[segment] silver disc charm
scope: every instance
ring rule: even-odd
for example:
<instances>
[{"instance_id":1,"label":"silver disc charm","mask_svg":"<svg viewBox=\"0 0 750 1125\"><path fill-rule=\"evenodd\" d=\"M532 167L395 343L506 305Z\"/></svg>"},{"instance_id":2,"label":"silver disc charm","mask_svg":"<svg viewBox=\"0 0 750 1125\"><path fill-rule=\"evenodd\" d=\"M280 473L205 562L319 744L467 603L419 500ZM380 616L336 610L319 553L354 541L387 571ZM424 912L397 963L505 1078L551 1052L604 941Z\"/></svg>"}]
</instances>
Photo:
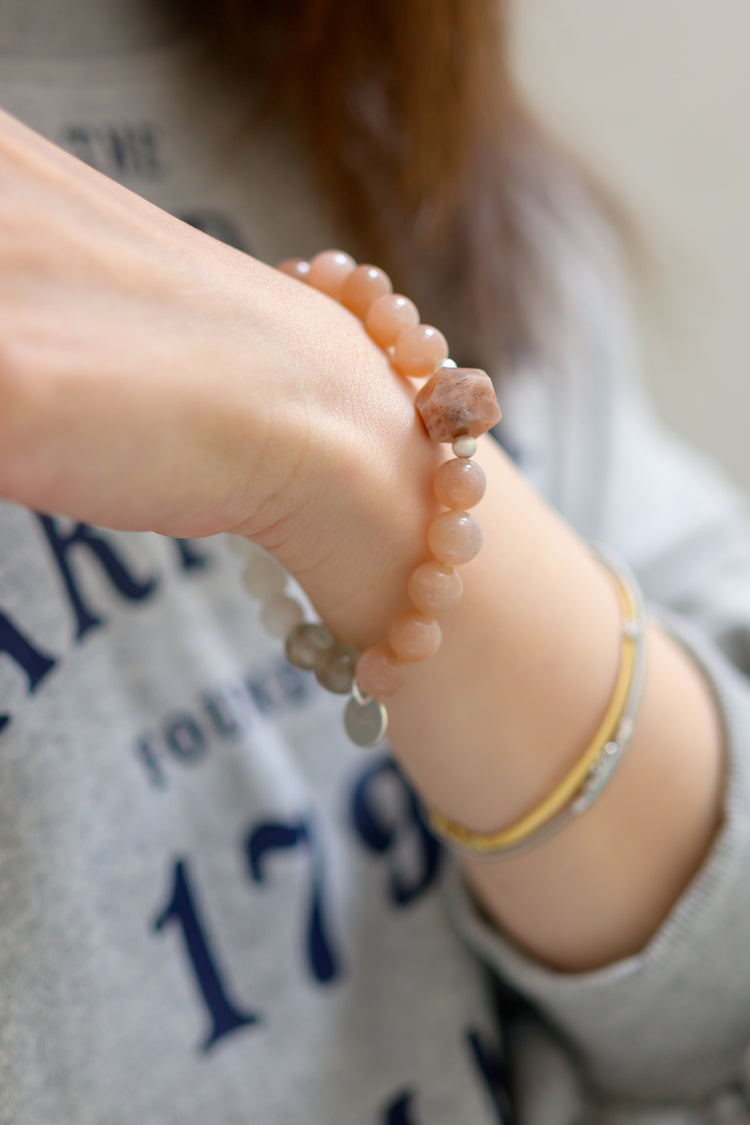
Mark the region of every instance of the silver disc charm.
<instances>
[{"instance_id":1,"label":"silver disc charm","mask_svg":"<svg viewBox=\"0 0 750 1125\"><path fill-rule=\"evenodd\" d=\"M361 701L354 697L349 700L344 713L344 725L348 736L354 744L364 748L374 746L382 740L386 733L388 722L388 717L386 709L379 701L373 698L365 699Z\"/></svg>"}]
</instances>

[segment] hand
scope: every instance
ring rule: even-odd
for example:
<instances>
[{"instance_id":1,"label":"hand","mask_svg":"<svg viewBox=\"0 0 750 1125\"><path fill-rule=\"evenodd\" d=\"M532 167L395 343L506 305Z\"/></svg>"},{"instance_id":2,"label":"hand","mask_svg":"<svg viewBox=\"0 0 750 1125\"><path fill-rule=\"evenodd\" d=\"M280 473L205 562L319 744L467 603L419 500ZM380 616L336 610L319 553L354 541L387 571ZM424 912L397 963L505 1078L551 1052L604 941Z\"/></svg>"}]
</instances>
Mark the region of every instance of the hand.
<instances>
[{"instance_id":1,"label":"hand","mask_svg":"<svg viewBox=\"0 0 750 1125\"><path fill-rule=\"evenodd\" d=\"M278 553L324 602L355 597L355 578L379 580L398 557L402 570L421 553L429 463L436 456L416 424L409 391L353 317L333 301L190 228L72 158L4 114L0 116L0 493L8 499L106 526L196 537L232 528L253 536Z\"/></svg>"}]
</instances>

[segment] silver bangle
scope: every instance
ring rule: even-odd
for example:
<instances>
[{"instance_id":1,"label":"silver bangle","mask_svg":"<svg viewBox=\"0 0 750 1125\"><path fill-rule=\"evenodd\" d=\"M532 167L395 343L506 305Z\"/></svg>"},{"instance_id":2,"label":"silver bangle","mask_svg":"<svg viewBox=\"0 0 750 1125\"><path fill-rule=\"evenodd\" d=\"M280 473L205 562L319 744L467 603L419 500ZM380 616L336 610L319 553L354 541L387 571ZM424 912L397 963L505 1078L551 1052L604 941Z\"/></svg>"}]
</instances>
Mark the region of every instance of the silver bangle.
<instances>
[{"instance_id":1,"label":"silver bangle","mask_svg":"<svg viewBox=\"0 0 750 1125\"><path fill-rule=\"evenodd\" d=\"M460 853L487 858L510 858L526 851L547 840L592 806L610 782L631 739L644 685L646 664L645 641L646 614L642 595L637 582L629 568L609 549L593 543L590 548L603 566L618 580L628 593L633 612L623 623L623 633L634 640L633 672L627 697L614 737L607 741L591 765L578 790L568 805L518 843L487 849L462 844L459 840L442 832L434 816L427 812L427 819L432 831L452 849Z\"/></svg>"}]
</instances>

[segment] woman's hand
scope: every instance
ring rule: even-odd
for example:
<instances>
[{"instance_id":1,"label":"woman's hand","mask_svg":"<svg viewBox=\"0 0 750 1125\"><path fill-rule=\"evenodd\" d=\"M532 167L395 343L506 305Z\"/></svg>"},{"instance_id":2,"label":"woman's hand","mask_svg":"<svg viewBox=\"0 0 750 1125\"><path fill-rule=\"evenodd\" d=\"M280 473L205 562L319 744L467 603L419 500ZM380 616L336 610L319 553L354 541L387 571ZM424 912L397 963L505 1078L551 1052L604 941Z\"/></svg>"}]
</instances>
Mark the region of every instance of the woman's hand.
<instances>
[{"instance_id":1,"label":"woman's hand","mask_svg":"<svg viewBox=\"0 0 750 1125\"><path fill-rule=\"evenodd\" d=\"M9 117L0 114L0 494L9 499L105 526L195 537L231 529L251 535L275 551L330 612L340 600L368 598L379 618L384 601L366 589L399 559L398 586L403 590L403 569L421 553L426 484L435 454L416 424L410 393L357 321L334 301L190 228L72 158Z\"/></svg>"}]
</instances>

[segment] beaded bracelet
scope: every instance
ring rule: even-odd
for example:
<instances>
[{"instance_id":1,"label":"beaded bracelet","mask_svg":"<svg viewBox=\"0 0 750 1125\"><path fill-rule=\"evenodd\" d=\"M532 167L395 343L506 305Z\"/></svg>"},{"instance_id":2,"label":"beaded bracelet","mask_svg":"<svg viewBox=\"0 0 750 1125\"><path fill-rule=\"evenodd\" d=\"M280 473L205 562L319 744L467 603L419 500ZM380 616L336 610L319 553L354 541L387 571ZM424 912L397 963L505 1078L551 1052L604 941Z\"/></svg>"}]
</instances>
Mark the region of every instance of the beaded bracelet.
<instances>
[{"instance_id":1,"label":"beaded bracelet","mask_svg":"<svg viewBox=\"0 0 750 1125\"><path fill-rule=\"evenodd\" d=\"M613 578L623 614L620 664L616 683L605 715L585 752L553 792L513 825L494 833L473 832L433 809L426 813L430 829L453 848L460 851L489 858L512 857L546 840L588 809L601 794L611 779L631 738L645 678L645 612L639 588L631 573L620 560L603 547L593 547L594 553Z\"/></svg>"},{"instance_id":2,"label":"beaded bracelet","mask_svg":"<svg viewBox=\"0 0 750 1125\"><path fill-rule=\"evenodd\" d=\"M417 308L408 298L393 293L389 277L375 266L357 264L348 254L330 249L307 261L289 258L277 268L338 300L363 322L368 336L386 352L398 373L411 379L426 380L416 394L415 405L431 441L452 444L454 457L437 468L433 484L436 497L446 510L432 521L427 530L428 558L411 574L407 589L413 607L399 614L391 624L386 641L359 653L349 645L339 643L325 625L305 622L303 606L285 591L286 573L277 561L245 539L238 546L248 557L243 581L249 592L263 600L262 620L270 632L285 637L287 658L298 668L314 671L320 684L333 692L352 695L345 710L344 724L350 739L359 746L374 746L385 736L388 718L384 700L395 694L407 679L409 665L434 655L441 643L441 629L434 615L456 604L462 595L462 580L456 568L476 556L483 540L478 521L467 511L481 500L486 488L485 474L474 460L478 438L501 419L492 381L483 370L458 368L448 356L448 344L438 329L420 323Z\"/></svg>"}]
</instances>

